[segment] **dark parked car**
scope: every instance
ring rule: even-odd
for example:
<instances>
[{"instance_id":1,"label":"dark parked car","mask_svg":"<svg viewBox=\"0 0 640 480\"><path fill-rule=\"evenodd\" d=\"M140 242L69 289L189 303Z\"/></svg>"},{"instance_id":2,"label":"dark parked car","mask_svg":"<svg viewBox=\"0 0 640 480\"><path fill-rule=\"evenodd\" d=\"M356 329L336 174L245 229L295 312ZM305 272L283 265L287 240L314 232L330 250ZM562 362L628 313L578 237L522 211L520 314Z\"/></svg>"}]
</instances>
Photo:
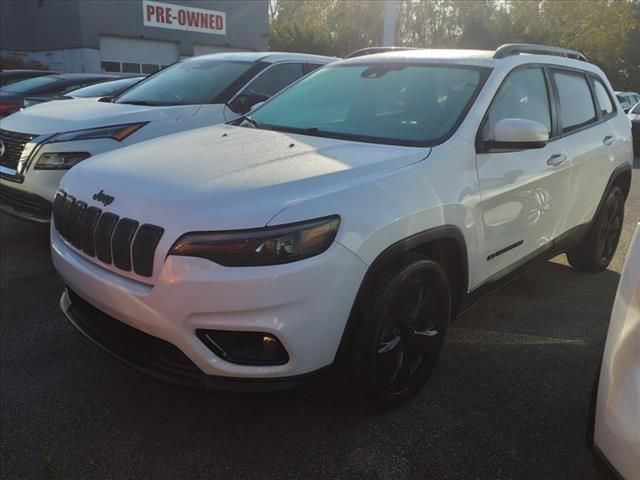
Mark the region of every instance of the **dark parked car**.
<instances>
[{"instance_id":1,"label":"dark parked car","mask_svg":"<svg viewBox=\"0 0 640 480\"><path fill-rule=\"evenodd\" d=\"M109 80L113 80L120 77L115 75L105 74L91 74L81 73L75 74L63 73L26 79L9 85L0 89L0 117L4 117L20 109L23 105L24 98L28 96L37 95L54 95L63 94L73 89Z\"/></svg>"},{"instance_id":2,"label":"dark parked car","mask_svg":"<svg viewBox=\"0 0 640 480\"><path fill-rule=\"evenodd\" d=\"M23 104L25 108L37 104L53 100L63 100L77 98L94 98L113 97L118 95L145 78L144 76L138 76L136 77L130 77L107 81L83 87L69 91L65 94L53 95L44 95L29 97L25 97Z\"/></svg>"},{"instance_id":3,"label":"dark parked car","mask_svg":"<svg viewBox=\"0 0 640 480\"><path fill-rule=\"evenodd\" d=\"M54 74L58 73L58 72L46 70L22 69L12 69L8 70L0 70L0 87L4 87L7 85L23 80L31 78Z\"/></svg>"}]
</instances>

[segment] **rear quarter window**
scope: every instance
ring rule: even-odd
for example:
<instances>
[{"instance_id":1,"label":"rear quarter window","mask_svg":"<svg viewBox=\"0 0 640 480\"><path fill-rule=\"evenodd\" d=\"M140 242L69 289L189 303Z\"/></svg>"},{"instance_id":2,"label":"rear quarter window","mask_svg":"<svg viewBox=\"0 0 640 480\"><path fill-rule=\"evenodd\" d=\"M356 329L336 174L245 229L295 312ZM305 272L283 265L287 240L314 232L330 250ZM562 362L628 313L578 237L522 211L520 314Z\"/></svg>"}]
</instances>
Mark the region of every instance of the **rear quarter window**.
<instances>
[{"instance_id":1,"label":"rear quarter window","mask_svg":"<svg viewBox=\"0 0 640 480\"><path fill-rule=\"evenodd\" d=\"M609 93L603 83L599 79L594 79L594 89L601 113L604 117L614 112L613 103Z\"/></svg>"}]
</instances>

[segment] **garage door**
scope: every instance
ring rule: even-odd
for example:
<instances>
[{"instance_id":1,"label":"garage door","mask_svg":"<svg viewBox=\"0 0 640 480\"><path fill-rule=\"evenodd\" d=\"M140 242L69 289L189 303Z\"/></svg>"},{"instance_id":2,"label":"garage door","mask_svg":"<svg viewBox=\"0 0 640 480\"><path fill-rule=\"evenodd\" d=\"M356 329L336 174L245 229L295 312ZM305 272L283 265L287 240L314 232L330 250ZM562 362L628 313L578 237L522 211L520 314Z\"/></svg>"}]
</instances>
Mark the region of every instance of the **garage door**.
<instances>
[{"instance_id":1,"label":"garage door","mask_svg":"<svg viewBox=\"0 0 640 480\"><path fill-rule=\"evenodd\" d=\"M146 73L152 73L165 66L175 62L179 59L178 45L173 42L102 36L100 39L101 67L104 72Z\"/></svg>"}]
</instances>

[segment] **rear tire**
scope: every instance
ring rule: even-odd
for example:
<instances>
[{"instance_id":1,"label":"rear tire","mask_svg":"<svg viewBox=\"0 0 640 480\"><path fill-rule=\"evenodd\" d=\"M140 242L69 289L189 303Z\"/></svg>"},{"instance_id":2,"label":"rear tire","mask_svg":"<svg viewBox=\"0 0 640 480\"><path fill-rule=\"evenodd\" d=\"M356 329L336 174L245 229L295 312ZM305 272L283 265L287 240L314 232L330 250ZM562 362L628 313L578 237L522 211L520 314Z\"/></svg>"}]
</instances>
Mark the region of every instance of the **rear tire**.
<instances>
[{"instance_id":1,"label":"rear tire","mask_svg":"<svg viewBox=\"0 0 640 480\"><path fill-rule=\"evenodd\" d=\"M365 403L373 406L387 408L397 406L415 394L427 381L436 363L446 335L451 314L451 294L449 281L446 272L440 264L422 255L410 254L401 259L379 278L362 308L362 317L354 334L351 367L352 386L356 387Z\"/></svg>"},{"instance_id":2,"label":"rear tire","mask_svg":"<svg viewBox=\"0 0 640 480\"><path fill-rule=\"evenodd\" d=\"M567 251L567 257L570 264L578 271L593 273L597 273L606 269L615 254L622 228L624 217L624 194L619 187L613 186L609 192L600 210L584 240L578 245Z\"/></svg>"}]
</instances>

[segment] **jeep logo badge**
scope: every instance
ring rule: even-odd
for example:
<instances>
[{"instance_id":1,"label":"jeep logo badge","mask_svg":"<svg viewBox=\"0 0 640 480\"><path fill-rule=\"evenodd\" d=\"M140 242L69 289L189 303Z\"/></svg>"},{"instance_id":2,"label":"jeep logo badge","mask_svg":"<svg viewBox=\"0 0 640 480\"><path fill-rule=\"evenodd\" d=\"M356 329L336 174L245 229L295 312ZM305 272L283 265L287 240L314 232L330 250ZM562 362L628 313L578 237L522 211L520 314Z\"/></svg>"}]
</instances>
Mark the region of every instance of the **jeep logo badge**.
<instances>
[{"instance_id":1,"label":"jeep logo badge","mask_svg":"<svg viewBox=\"0 0 640 480\"><path fill-rule=\"evenodd\" d=\"M104 206L108 206L109 205L114 201L114 197L107 194L106 195L102 189L98 193L94 194L92 198L97 201L101 202Z\"/></svg>"}]
</instances>

